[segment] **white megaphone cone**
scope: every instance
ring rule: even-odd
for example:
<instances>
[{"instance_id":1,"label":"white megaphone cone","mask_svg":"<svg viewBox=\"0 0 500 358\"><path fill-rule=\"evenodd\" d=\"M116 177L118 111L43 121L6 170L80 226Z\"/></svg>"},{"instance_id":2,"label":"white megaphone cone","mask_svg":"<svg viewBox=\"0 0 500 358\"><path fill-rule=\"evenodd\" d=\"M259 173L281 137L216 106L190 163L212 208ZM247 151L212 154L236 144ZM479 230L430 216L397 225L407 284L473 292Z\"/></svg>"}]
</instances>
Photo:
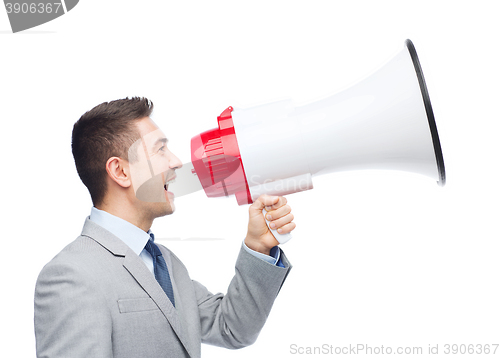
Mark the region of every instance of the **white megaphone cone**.
<instances>
[{"instance_id":1,"label":"white megaphone cone","mask_svg":"<svg viewBox=\"0 0 500 358\"><path fill-rule=\"evenodd\" d=\"M192 161L208 160L215 155L224 155L240 158L241 166L224 180L220 180L214 185L204 185L208 197L235 195L239 205L251 203L262 194L283 195L313 189L312 177L334 172L364 169L381 169L406 171L428 176L443 186L445 182L445 168L437 130L429 97L416 51L411 41L407 40L403 50L373 74L345 90L314 102L298 106L288 100L242 109L229 108L218 117L219 127L196 136L191 141ZM212 171L220 177L224 175L224 166L219 166ZM212 184L216 181L201 174L200 179ZM286 239L275 233L278 240L283 243Z\"/></svg>"}]
</instances>

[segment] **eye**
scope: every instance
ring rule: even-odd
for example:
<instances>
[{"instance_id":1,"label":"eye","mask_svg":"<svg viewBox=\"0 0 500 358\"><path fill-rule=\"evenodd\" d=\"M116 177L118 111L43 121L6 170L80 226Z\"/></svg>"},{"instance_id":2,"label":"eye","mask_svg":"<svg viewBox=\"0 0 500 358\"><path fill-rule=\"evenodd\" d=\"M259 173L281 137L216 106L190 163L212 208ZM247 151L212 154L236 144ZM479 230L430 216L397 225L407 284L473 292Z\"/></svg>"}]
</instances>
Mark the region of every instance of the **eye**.
<instances>
[{"instance_id":1,"label":"eye","mask_svg":"<svg viewBox=\"0 0 500 358\"><path fill-rule=\"evenodd\" d=\"M159 151L164 152L166 151L166 146L161 146L159 149Z\"/></svg>"}]
</instances>

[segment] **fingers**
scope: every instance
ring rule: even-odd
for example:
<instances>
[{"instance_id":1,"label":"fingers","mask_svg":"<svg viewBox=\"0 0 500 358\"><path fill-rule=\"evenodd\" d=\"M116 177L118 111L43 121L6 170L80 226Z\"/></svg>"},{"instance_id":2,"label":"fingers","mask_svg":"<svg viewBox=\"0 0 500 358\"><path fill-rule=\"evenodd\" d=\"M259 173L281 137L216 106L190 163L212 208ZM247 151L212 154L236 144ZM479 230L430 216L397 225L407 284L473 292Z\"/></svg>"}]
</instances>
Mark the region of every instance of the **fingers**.
<instances>
[{"instance_id":1,"label":"fingers","mask_svg":"<svg viewBox=\"0 0 500 358\"><path fill-rule=\"evenodd\" d=\"M291 231L295 228L295 223L291 222L294 218L293 214L290 213L286 215L270 222L269 223L269 227L272 229L277 229L278 233L287 233Z\"/></svg>"},{"instance_id":2,"label":"fingers","mask_svg":"<svg viewBox=\"0 0 500 358\"><path fill-rule=\"evenodd\" d=\"M293 230L295 229L296 225L294 222L291 222L277 229L277 232L280 234L284 234L289 233Z\"/></svg>"},{"instance_id":3,"label":"fingers","mask_svg":"<svg viewBox=\"0 0 500 358\"><path fill-rule=\"evenodd\" d=\"M265 210L266 208L265 218L269 221L269 225L271 229L277 229L278 233L289 233L294 229L296 225L292 222L294 218L293 214L291 214L291 207L287 205L287 201L285 197L280 197L274 204L270 205L266 205ZM267 199L260 197L259 200L263 199L263 201Z\"/></svg>"},{"instance_id":4,"label":"fingers","mask_svg":"<svg viewBox=\"0 0 500 358\"><path fill-rule=\"evenodd\" d=\"M283 217L291 212L291 208L289 205L285 205L283 206L278 208L274 210L267 211L266 215L266 219L269 221L275 220L279 218Z\"/></svg>"}]
</instances>

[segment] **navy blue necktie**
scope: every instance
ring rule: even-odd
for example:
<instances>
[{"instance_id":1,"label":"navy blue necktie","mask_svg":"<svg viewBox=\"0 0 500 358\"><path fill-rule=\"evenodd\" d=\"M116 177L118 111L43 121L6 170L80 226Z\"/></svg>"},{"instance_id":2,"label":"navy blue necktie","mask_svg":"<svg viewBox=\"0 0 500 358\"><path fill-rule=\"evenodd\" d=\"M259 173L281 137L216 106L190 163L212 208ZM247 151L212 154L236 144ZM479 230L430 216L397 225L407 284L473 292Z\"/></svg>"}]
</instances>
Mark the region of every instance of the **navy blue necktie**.
<instances>
[{"instance_id":1,"label":"navy blue necktie","mask_svg":"<svg viewBox=\"0 0 500 358\"><path fill-rule=\"evenodd\" d=\"M153 260L154 270L155 277L158 282L172 303L175 308L175 303L173 289L167 266L165 261L159 248L154 242L154 236L151 232L151 240L148 241L145 248L151 255Z\"/></svg>"}]
</instances>

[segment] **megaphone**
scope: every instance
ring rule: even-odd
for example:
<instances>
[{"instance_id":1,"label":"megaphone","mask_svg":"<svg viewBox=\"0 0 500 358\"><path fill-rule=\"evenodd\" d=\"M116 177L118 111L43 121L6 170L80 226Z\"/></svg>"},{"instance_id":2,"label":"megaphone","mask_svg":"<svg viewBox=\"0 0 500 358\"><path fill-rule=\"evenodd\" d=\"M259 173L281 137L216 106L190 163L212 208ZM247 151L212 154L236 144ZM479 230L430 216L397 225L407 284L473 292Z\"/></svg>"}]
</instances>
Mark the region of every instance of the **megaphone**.
<instances>
[{"instance_id":1,"label":"megaphone","mask_svg":"<svg viewBox=\"0 0 500 358\"><path fill-rule=\"evenodd\" d=\"M297 106L289 99L248 108L227 108L218 118L218 127L204 132L191 139L191 159L200 180L209 184L203 186L208 197L235 195L238 205L250 204L262 194L283 195L313 189L313 177L335 172L365 169L382 169L412 172L432 178L441 186L445 184L446 177L443 156L431 103L418 57L414 45L408 39L400 52L374 73L349 88L313 102ZM212 168L210 158L220 158L224 156L240 159L240 166L229 171L223 161L217 161Z\"/></svg>"}]
</instances>

